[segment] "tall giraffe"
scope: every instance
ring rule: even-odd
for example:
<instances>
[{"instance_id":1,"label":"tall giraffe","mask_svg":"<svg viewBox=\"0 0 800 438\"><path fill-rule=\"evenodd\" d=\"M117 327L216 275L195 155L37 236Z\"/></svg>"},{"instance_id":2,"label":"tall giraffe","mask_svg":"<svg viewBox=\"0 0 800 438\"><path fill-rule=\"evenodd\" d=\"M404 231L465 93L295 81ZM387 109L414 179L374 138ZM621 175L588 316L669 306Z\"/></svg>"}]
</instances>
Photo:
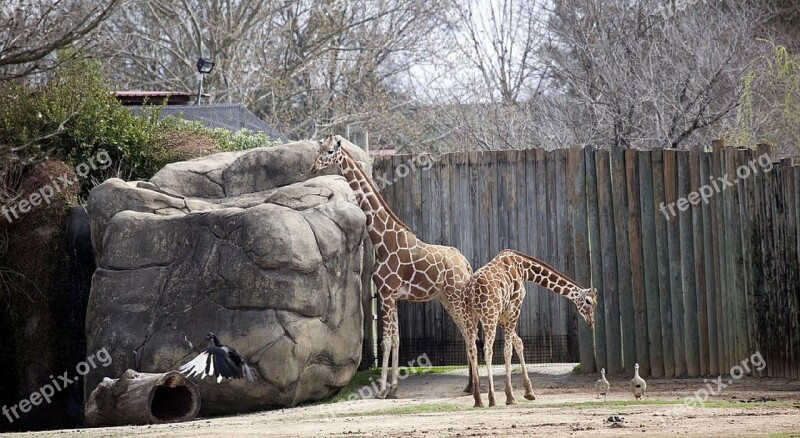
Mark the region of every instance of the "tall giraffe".
<instances>
[{"instance_id":1,"label":"tall giraffe","mask_svg":"<svg viewBox=\"0 0 800 438\"><path fill-rule=\"evenodd\" d=\"M472 275L472 268L460 251L451 247L429 244L416 237L410 229L392 212L376 189L372 180L348 152L340 146L345 139L339 136L330 136L321 141L318 155L311 169L312 174L336 163L355 194L359 205L366 215L367 230L376 254L376 260L371 277L381 298L383 358L380 385L377 397L386 398L386 385L390 352L392 357L392 381L388 396L395 397L398 383L399 341L397 302L401 300L420 302L438 298L447 312L452 316L463 334L463 321L455 320L452 299L459 296Z\"/></svg>"},{"instance_id":2,"label":"tall giraffe","mask_svg":"<svg viewBox=\"0 0 800 438\"><path fill-rule=\"evenodd\" d=\"M505 335L504 354L506 377L505 382L506 404L515 404L515 399L511 382L511 369L512 347L516 350L522 370L526 399L535 399L531 382L528 376L523 354L523 343L515 330L526 292L523 282L533 282L551 290L571 300L589 327L593 329L597 292L596 288L583 288L573 281L542 261L517 251L505 249L476 271L463 291L461 304L455 306L456 317L464 322L465 339L470 365L470 385L475 401L475 407L483 407L480 393L476 341L478 320L484 327L484 358L488 372L489 386L489 406L495 406L495 398L492 371L492 348L498 323Z\"/></svg>"}]
</instances>

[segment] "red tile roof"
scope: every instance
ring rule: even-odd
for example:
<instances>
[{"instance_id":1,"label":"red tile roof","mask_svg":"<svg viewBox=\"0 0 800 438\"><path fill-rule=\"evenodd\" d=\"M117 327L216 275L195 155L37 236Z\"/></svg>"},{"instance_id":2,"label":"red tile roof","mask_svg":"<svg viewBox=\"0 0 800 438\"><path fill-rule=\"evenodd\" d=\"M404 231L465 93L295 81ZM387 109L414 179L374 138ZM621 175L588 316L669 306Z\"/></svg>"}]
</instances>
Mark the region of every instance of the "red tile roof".
<instances>
[{"instance_id":1,"label":"red tile roof","mask_svg":"<svg viewBox=\"0 0 800 438\"><path fill-rule=\"evenodd\" d=\"M198 96L194 93L188 92L164 91L152 91L127 90L123 91L118 91L111 93L124 105L142 105L146 99L151 104L162 104L165 98L167 100L166 105L184 105L189 103ZM209 95L204 93L202 97L208 97Z\"/></svg>"}]
</instances>

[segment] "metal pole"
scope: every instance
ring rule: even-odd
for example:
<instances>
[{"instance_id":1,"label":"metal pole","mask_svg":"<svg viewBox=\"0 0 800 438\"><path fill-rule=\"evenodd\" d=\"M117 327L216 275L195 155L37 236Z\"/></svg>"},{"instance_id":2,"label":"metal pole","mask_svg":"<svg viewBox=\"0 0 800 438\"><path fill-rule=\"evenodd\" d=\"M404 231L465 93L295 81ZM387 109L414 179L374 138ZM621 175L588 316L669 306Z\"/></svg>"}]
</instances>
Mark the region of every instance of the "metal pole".
<instances>
[{"instance_id":1,"label":"metal pole","mask_svg":"<svg viewBox=\"0 0 800 438\"><path fill-rule=\"evenodd\" d=\"M197 96L196 105L200 105L200 101L202 92L203 74L198 73L198 92Z\"/></svg>"}]
</instances>

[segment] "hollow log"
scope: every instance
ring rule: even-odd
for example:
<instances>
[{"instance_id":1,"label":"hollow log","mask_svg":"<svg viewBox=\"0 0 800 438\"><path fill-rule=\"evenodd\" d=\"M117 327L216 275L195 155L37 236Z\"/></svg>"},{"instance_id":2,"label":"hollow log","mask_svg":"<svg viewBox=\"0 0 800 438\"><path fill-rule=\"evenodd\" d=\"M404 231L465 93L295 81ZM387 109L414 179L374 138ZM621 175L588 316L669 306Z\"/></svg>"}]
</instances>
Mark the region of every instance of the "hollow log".
<instances>
[{"instance_id":1,"label":"hollow log","mask_svg":"<svg viewBox=\"0 0 800 438\"><path fill-rule=\"evenodd\" d=\"M175 371L158 374L148 373L140 373L129 369L118 379L105 378L90 395L86 405L85 420L88 427L150 424L189 421L195 418L200 409L200 396L195 384L186 379L183 375Z\"/></svg>"}]
</instances>

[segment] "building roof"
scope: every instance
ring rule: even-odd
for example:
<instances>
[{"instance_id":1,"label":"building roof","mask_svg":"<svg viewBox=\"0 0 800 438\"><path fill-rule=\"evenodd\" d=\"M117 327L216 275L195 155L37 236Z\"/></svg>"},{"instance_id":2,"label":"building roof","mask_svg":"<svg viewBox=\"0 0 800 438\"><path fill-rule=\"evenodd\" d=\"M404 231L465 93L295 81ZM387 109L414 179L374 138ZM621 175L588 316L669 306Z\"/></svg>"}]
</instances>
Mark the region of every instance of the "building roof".
<instances>
[{"instance_id":1,"label":"building roof","mask_svg":"<svg viewBox=\"0 0 800 438\"><path fill-rule=\"evenodd\" d=\"M137 105L143 105L146 100L148 104L162 105L160 104L173 105L185 105L190 103L197 96L195 93L185 92L156 91L125 90L127 91L117 91L112 93L124 106ZM206 97L209 95L205 94L202 96Z\"/></svg>"},{"instance_id":2,"label":"building roof","mask_svg":"<svg viewBox=\"0 0 800 438\"><path fill-rule=\"evenodd\" d=\"M370 156L390 156L397 155L398 151L394 148L374 149L370 148L369 153Z\"/></svg>"},{"instance_id":3,"label":"building roof","mask_svg":"<svg viewBox=\"0 0 800 438\"><path fill-rule=\"evenodd\" d=\"M271 139L288 142L288 138L266 123L251 112L241 103L233 104L185 105L168 105L160 108L160 115L162 119L168 115L180 117L187 120L200 121L206 126L214 128L224 128L234 132L243 129L266 133ZM129 106L130 110L137 115L141 113L141 106Z\"/></svg>"}]
</instances>

